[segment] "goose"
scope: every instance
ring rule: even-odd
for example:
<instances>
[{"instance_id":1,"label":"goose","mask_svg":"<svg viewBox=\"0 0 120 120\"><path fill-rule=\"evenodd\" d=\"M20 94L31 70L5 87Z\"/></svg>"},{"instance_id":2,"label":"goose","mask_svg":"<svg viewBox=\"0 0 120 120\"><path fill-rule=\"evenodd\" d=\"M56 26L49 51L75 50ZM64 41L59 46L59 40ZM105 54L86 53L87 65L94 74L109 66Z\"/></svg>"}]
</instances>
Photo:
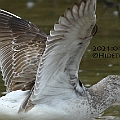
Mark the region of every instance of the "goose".
<instances>
[{"instance_id":1,"label":"goose","mask_svg":"<svg viewBox=\"0 0 120 120\"><path fill-rule=\"evenodd\" d=\"M87 89L82 83L79 77L78 78L79 65L83 55L92 38L97 32L96 17L95 11L96 9L96 0L82 0L79 4L75 3L71 8L66 10L63 16L60 16L58 22L54 24L54 28L50 31L50 35L47 35L30 22L19 17L9 12L0 9L0 60L1 68L3 79L5 83L7 95L0 97L0 120L66 120L89 120L97 116L102 112L112 105L116 103L120 103L120 75L110 75L104 78L99 82Z\"/></svg>"}]
</instances>

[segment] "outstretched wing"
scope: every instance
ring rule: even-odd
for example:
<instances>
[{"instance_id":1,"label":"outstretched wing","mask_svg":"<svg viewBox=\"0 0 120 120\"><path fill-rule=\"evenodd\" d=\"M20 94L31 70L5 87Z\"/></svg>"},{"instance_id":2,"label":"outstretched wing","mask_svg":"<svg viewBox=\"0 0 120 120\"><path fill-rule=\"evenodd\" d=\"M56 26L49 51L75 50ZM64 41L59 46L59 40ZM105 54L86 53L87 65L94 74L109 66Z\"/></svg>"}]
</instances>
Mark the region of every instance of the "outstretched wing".
<instances>
[{"instance_id":1,"label":"outstretched wing","mask_svg":"<svg viewBox=\"0 0 120 120\"><path fill-rule=\"evenodd\" d=\"M40 64L39 66L35 83L34 88L30 96L27 97L23 103L20 108L20 111L25 110L23 109L27 110L34 106L34 104L35 104L48 101L55 98L62 99L69 99L69 97L74 97L70 95L76 95L75 93L84 95L83 94L85 93L85 89L78 77L79 64L84 53L91 40L93 35L95 34L97 29L96 22L95 8L96 4L96 0L81 0L83 1L79 4L74 4L72 8L67 10L66 11L64 15L60 17L58 22L54 26L54 30L50 30L50 34L47 38L47 45Z\"/></svg>"},{"instance_id":2,"label":"outstretched wing","mask_svg":"<svg viewBox=\"0 0 120 120\"><path fill-rule=\"evenodd\" d=\"M44 54L43 54L41 63L39 67L38 68L37 77L34 88L33 92L30 99L34 104L34 101L38 101L41 99L45 98L45 99L49 96L58 96L62 94L63 98L67 94L72 94L69 92L73 92L73 90L75 90L82 94L84 91L82 84L79 80L78 75L79 65L84 52L89 44L91 39L96 32L97 27L96 26L96 17L95 12L96 0L81 0L83 1L79 4L74 4L72 8L67 10L66 11L64 15L60 17L58 23L54 25L54 30L51 30L49 35L47 39L47 45Z\"/></svg>"},{"instance_id":3,"label":"outstretched wing","mask_svg":"<svg viewBox=\"0 0 120 120\"><path fill-rule=\"evenodd\" d=\"M36 76L38 65L41 57L45 49L46 43L47 35L36 27L35 25L30 22L23 19L17 16L3 10L0 10L0 56L0 61L3 78L3 79L5 82L5 86L7 86L7 91L11 91L20 89L25 90L31 89L34 84Z\"/></svg>"}]
</instances>

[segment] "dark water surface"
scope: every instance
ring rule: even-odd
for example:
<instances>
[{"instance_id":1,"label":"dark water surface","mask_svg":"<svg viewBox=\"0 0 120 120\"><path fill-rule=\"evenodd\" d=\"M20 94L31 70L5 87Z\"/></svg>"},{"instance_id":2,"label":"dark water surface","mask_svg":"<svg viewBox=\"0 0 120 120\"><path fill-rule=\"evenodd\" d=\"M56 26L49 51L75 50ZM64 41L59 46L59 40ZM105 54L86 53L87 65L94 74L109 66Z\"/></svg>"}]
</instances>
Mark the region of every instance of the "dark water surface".
<instances>
[{"instance_id":1,"label":"dark water surface","mask_svg":"<svg viewBox=\"0 0 120 120\"><path fill-rule=\"evenodd\" d=\"M83 57L80 67L80 78L85 85L89 87L90 86L96 83L108 75L120 75L120 18L117 16L113 15L113 12L117 10L114 8L108 8L103 5L103 3L99 2L98 1L97 10L97 18L98 32L92 40ZM42 30L48 34L49 34L49 30L53 28L53 24L57 22L59 17L59 16L63 14L66 8L70 7L74 2L77 2L77 0L42 0L34 0L35 4L32 9L31 7L29 10L26 6L26 1L28 0L19 0L21 1L13 0L0 0L0 8L11 12L19 16L32 22L36 25ZM114 106L105 111L104 116L108 116L111 118L106 118L110 120L113 119L120 120L120 106ZM5 91L5 87L3 86L3 82L4 81L0 80L0 95L1 97L1 92ZM1 75L0 78L1 80ZM113 117L116 116L115 118Z\"/></svg>"}]
</instances>

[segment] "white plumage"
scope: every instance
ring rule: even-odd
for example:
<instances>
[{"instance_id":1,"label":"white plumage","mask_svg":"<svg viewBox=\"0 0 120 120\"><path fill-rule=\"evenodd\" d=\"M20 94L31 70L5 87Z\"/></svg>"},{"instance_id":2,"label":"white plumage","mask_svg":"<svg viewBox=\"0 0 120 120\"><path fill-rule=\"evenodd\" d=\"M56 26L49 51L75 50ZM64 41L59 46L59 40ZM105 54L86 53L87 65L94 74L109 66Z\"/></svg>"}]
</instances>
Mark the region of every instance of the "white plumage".
<instances>
[{"instance_id":1,"label":"white plumage","mask_svg":"<svg viewBox=\"0 0 120 120\"><path fill-rule=\"evenodd\" d=\"M50 35L47 35L30 22L26 21L19 17L3 10L0 10L0 42L1 66L3 78L7 87L8 94L0 98L0 120L7 120L5 119L14 120L55 120L88 120L102 112L110 106L115 103L120 102L120 76L115 75L109 76L105 78L95 85L87 89L84 86L79 79L78 75L79 65L83 55L92 38L97 32L96 19L95 11L96 7L96 0L83 0L78 4L74 4L72 8L65 11L64 15L60 17L58 22L54 25L54 29L50 31Z\"/></svg>"}]
</instances>

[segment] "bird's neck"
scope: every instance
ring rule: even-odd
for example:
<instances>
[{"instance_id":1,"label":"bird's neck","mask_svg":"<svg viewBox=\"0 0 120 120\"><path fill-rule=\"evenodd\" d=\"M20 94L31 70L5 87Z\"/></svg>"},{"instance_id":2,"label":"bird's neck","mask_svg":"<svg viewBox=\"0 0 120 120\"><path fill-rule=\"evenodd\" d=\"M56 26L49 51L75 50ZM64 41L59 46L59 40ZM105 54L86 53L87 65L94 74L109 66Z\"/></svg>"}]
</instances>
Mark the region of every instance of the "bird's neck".
<instances>
[{"instance_id":1,"label":"bird's neck","mask_svg":"<svg viewBox=\"0 0 120 120\"><path fill-rule=\"evenodd\" d=\"M117 99L116 90L113 86L107 83L107 80L106 82L103 78L103 80L94 85L88 89L88 94L89 92L88 99L88 100L91 106L95 109L97 113L101 113L102 112L109 107L115 103L116 103Z\"/></svg>"}]
</instances>

